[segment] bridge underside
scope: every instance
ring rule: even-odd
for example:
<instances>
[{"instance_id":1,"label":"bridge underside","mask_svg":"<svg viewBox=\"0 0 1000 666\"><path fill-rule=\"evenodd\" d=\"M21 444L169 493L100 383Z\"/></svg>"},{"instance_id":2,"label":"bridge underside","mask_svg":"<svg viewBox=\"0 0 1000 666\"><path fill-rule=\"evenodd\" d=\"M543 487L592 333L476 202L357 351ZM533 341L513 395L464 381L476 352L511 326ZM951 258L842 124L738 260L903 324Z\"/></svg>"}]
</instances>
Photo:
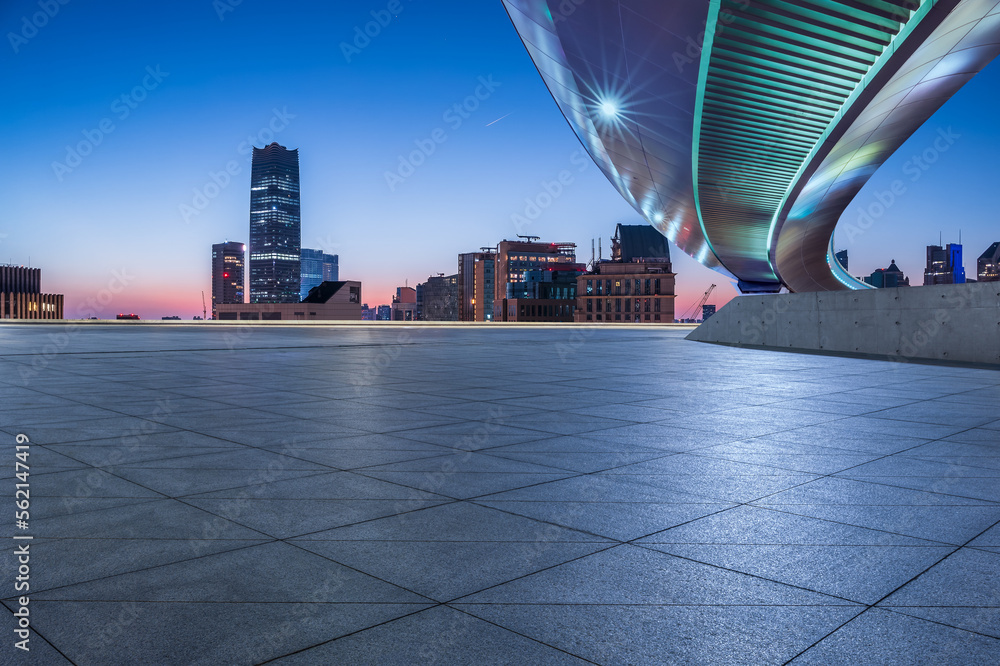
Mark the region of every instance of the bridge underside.
<instances>
[{"instance_id":1,"label":"bridge underside","mask_svg":"<svg viewBox=\"0 0 1000 666\"><path fill-rule=\"evenodd\" d=\"M642 0L503 0L513 22L560 109L603 172L632 206L684 251L706 265L735 278L745 292L866 289L838 265L830 252L833 232L845 208L878 167L953 94L1000 53L1000 1L989 0L663 0L653 4Z\"/></svg>"}]
</instances>

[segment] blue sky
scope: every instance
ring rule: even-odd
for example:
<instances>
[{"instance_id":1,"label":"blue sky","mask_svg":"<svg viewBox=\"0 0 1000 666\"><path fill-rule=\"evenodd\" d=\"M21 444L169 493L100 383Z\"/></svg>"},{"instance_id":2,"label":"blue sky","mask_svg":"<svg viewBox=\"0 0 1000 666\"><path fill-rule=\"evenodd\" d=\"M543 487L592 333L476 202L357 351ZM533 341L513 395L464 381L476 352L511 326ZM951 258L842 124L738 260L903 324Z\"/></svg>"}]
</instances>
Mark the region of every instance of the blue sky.
<instances>
[{"instance_id":1,"label":"blue sky","mask_svg":"<svg viewBox=\"0 0 1000 666\"><path fill-rule=\"evenodd\" d=\"M457 255L523 233L579 244L579 258L589 260L591 238L609 238L617 222L636 223L640 220L589 160L548 94L498 0L477 2L397 0L402 10L389 15L390 2L324 3L217 0L165 3L67 1L37 32L23 31L23 18L40 11L38 2L14 0L0 6L2 77L10 101L3 110L6 149L0 172L10 206L0 225L0 261L42 267L44 290L68 294L67 314L114 283L114 296L98 313L137 312L146 317L200 314L202 289L209 293L210 245L225 240L248 240L249 146L273 140L301 151L303 244L339 254L342 278L363 280L365 301L373 305L388 302L394 286L457 270ZM1000 237L995 201L1000 134L995 125L1000 69L995 63L956 97L879 172L858 199L847 220L900 177L908 180L907 192L861 235L838 235L838 246L850 249L852 274L868 273L893 259L919 283L925 245L943 231L947 242L963 230L969 273L974 272L975 256ZM736 293L728 280L674 251L682 312L714 281L719 305ZM903 173L908 156L930 146L939 129L949 127L961 137L915 184ZM517 227L513 220L565 170L572 180L527 226ZM364 48L343 52L375 11L387 23ZM420 144L431 154L401 182L385 178ZM460 117L448 111L479 91L475 110Z\"/></svg>"}]
</instances>

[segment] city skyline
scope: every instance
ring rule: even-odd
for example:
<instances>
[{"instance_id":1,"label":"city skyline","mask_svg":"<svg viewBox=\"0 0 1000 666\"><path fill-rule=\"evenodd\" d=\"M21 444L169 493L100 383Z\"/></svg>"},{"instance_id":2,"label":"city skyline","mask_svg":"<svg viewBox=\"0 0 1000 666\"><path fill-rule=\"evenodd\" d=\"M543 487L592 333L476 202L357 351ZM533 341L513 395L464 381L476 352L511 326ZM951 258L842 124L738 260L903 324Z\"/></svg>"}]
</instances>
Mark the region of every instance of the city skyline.
<instances>
[{"instance_id":1,"label":"city skyline","mask_svg":"<svg viewBox=\"0 0 1000 666\"><path fill-rule=\"evenodd\" d=\"M137 311L148 317L201 314L201 290L209 291L211 274L206 248L227 238L247 243L246 212L250 149L274 141L301 151L303 245L341 256L341 278L362 281L369 304L387 304L396 286L454 270L456 255L524 233L586 245L592 237L607 240L616 224L641 222L590 160L559 114L499 3L474 7L444 2L428 7L406 4L365 48L354 47L355 29L373 20L369 10L330 6L308 17L275 11L276 3L241 4L219 15L210 5L182 2L168 10L112 2L107 16L90 16L70 3L26 43L4 53L8 83L26 103L9 111L10 149L22 157L1 167L14 203L7 228L0 229L0 261L44 267L51 289L67 295L67 313L122 274L129 282L101 316ZM973 275L975 258L998 238L989 165L1000 146L987 115L968 111L996 106L1000 69L995 63L965 87L874 176L840 221L836 246L851 253L851 274L867 275L893 255L907 276L921 272L925 247L944 229L946 242L963 233L967 274ZM737 293L729 281L676 251L679 311L687 310L713 282L720 286L712 300L720 307ZM375 258L384 237L420 250L392 258L396 274L386 275ZM16 2L0 10L0 21L14 31L34 4ZM245 42L267 29L282 48L266 57ZM162 37L153 25L173 25L189 38ZM63 239L44 247L42 236ZM113 43L130 50L122 59Z\"/></svg>"},{"instance_id":2,"label":"city skyline","mask_svg":"<svg viewBox=\"0 0 1000 666\"><path fill-rule=\"evenodd\" d=\"M13 487L6 663L85 664L685 664L994 663L1000 652L1000 196L996 183L1000 150L1000 0L375 0L371 3L190 0L162 3L11 0L0 2L0 76L10 92L1 176L8 204L0 230L0 411Z\"/></svg>"}]
</instances>

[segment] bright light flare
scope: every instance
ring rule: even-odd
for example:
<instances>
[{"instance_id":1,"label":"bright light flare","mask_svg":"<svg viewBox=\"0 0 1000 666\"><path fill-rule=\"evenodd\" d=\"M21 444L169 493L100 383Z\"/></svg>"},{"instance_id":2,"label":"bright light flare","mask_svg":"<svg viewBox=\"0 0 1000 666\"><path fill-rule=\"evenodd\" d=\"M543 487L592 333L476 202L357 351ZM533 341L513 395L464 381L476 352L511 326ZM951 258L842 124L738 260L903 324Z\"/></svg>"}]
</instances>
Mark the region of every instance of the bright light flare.
<instances>
[{"instance_id":1,"label":"bright light flare","mask_svg":"<svg viewBox=\"0 0 1000 666\"><path fill-rule=\"evenodd\" d=\"M619 105L612 100L605 100L600 103L598 108L601 115L607 119L614 119L618 117L621 111Z\"/></svg>"}]
</instances>

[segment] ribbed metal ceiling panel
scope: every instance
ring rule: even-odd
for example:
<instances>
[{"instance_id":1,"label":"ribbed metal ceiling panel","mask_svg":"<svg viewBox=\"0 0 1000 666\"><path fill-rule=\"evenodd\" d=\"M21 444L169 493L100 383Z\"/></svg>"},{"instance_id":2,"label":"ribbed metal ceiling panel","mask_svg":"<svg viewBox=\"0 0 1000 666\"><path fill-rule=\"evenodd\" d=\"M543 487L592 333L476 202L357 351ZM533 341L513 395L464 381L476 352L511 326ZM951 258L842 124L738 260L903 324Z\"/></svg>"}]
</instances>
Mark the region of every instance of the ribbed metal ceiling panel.
<instances>
[{"instance_id":1,"label":"ribbed metal ceiling panel","mask_svg":"<svg viewBox=\"0 0 1000 666\"><path fill-rule=\"evenodd\" d=\"M708 64L700 128L697 176L701 218L714 249L729 270L749 281L779 283L768 258L770 228L802 165L868 71L914 13L914 3L904 0L756 0L748 5L741 0L722 0L719 23Z\"/></svg>"}]
</instances>

